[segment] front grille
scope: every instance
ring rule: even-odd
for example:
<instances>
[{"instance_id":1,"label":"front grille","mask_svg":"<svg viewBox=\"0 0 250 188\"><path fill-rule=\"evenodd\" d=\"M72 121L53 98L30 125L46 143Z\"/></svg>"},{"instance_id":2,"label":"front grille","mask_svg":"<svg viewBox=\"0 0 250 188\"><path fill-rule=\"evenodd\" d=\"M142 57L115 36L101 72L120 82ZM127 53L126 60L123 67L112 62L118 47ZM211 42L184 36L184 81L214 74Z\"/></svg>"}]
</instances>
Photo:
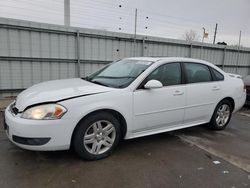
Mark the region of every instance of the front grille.
<instances>
[{"instance_id":1,"label":"front grille","mask_svg":"<svg viewBox=\"0 0 250 188\"><path fill-rule=\"evenodd\" d=\"M50 140L52 138L48 137L32 138L22 137L14 135L12 137L13 141L18 143L21 144L28 145L39 146L47 144Z\"/></svg>"},{"instance_id":2,"label":"front grille","mask_svg":"<svg viewBox=\"0 0 250 188\"><path fill-rule=\"evenodd\" d=\"M16 115L17 115L19 111L18 110L15 106L14 108L12 108L13 113Z\"/></svg>"},{"instance_id":3,"label":"front grille","mask_svg":"<svg viewBox=\"0 0 250 188\"><path fill-rule=\"evenodd\" d=\"M18 108L15 107L15 103L14 103L10 106L10 110L13 114L17 115L19 112Z\"/></svg>"}]
</instances>

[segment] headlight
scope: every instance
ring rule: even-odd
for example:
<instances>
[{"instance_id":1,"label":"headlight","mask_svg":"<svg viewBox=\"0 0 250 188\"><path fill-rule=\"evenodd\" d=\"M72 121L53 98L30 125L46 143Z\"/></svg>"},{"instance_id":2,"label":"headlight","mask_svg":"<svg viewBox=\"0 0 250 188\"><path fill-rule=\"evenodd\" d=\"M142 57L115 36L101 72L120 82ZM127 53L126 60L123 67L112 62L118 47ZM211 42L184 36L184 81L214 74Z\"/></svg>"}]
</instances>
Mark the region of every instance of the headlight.
<instances>
[{"instance_id":1,"label":"headlight","mask_svg":"<svg viewBox=\"0 0 250 188\"><path fill-rule=\"evenodd\" d=\"M28 119L41 120L45 120L58 119L62 117L67 111L68 110L64 107L60 105L56 104L43 104L45 105L40 105L29 108L23 112L24 113L20 116L23 118Z\"/></svg>"}]
</instances>

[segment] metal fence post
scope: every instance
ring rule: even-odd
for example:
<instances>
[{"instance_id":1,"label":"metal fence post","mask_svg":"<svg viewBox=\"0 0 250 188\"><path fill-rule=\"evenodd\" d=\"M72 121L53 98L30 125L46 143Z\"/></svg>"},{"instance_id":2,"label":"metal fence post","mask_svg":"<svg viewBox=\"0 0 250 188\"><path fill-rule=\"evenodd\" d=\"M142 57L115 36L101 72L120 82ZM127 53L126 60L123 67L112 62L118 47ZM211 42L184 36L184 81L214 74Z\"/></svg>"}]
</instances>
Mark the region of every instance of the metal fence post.
<instances>
[{"instance_id":1,"label":"metal fence post","mask_svg":"<svg viewBox=\"0 0 250 188\"><path fill-rule=\"evenodd\" d=\"M202 59L203 46L203 42L202 45L200 47L200 59Z\"/></svg>"},{"instance_id":2,"label":"metal fence post","mask_svg":"<svg viewBox=\"0 0 250 188\"><path fill-rule=\"evenodd\" d=\"M145 44L145 38L143 36L142 43L142 56L144 56L144 52Z\"/></svg>"},{"instance_id":3,"label":"metal fence post","mask_svg":"<svg viewBox=\"0 0 250 188\"><path fill-rule=\"evenodd\" d=\"M223 51L222 65L222 70L224 70L225 60L226 50L226 46Z\"/></svg>"},{"instance_id":4,"label":"metal fence post","mask_svg":"<svg viewBox=\"0 0 250 188\"><path fill-rule=\"evenodd\" d=\"M237 55L236 66L236 75L238 73L239 61L240 51L240 47L238 47Z\"/></svg>"},{"instance_id":5,"label":"metal fence post","mask_svg":"<svg viewBox=\"0 0 250 188\"><path fill-rule=\"evenodd\" d=\"M250 73L250 68L248 66L248 76ZM250 60L250 53L249 54L249 60ZM250 61L249 62L249 65L250 67L250 65Z\"/></svg>"},{"instance_id":6,"label":"metal fence post","mask_svg":"<svg viewBox=\"0 0 250 188\"><path fill-rule=\"evenodd\" d=\"M80 74L80 35L79 30L77 30L76 35L76 47L77 61L77 73L78 77L82 76Z\"/></svg>"},{"instance_id":7,"label":"metal fence post","mask_svg":"<svg viewBox=\"0 0 250 188\"><path fill-rule=\"evenodd\" d=\"M189 57L192 58L192 50L193 46L191 42L190 44Z\"/></svg>"}]
</instances>

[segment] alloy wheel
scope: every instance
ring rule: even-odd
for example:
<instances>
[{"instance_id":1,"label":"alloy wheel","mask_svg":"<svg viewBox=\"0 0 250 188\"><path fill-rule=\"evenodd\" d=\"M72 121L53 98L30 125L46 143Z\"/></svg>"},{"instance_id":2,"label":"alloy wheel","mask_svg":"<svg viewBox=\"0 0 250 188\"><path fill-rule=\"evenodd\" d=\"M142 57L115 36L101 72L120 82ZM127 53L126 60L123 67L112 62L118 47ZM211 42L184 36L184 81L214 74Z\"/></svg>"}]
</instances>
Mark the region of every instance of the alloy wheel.
<instances>
[{"instance_id":1,"label":"alloy wheel","mask_svg":"<svg viewBox=\"0 0 250 188\"><path fill-rule=\"evenodd\" d=\"M85 149L90 153L96 155L98 155L104 153L110 149L112 147L116 137L116 130L114 126L111 122L104 120L100 120L95 122L91 125L89 127L86 131L84 135L83 141Z\"/></svg>"},{"instance_id":2,"label":"alloy wheel","mask_svg":"<svg viewBox=\"0 0 250 188\"><path fill-rule=\"evenodd\" d=\"M227 124L228 121L230 117L230 106L227 104L223 104L218 108L216 118L216 122L218 126L222 127Z\"/></svg>"}]
</instances>

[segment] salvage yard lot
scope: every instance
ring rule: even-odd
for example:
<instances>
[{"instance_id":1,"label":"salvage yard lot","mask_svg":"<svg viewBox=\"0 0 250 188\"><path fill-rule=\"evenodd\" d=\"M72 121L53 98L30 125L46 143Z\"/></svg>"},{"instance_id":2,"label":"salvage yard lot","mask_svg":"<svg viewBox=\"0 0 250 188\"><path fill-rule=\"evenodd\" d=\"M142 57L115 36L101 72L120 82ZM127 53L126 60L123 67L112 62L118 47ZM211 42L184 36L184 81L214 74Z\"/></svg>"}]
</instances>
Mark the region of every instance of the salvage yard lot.
<instances>
[{"instance_id":1,"label":"salvage yard lot","mask_svg":"<svg viewBox=\"0 0 250 188\"><path fill-rule=\"evenodd\" d=\"M123 141L120 145L110 157L103 160L90 162L81 160L71 151L49 152L33 152L21 149L15 146L8 141L3 130L3 113L0 111L0 187L72 187L105 187L109 188L114 187L214 187L250 187L250 116L250 111L244 110L234 114L232 120L226 130L218 132L213 132L209 130L204 126L200 126L177 131L150 136L131 140Z\"/></svg>"}]
</instances>

